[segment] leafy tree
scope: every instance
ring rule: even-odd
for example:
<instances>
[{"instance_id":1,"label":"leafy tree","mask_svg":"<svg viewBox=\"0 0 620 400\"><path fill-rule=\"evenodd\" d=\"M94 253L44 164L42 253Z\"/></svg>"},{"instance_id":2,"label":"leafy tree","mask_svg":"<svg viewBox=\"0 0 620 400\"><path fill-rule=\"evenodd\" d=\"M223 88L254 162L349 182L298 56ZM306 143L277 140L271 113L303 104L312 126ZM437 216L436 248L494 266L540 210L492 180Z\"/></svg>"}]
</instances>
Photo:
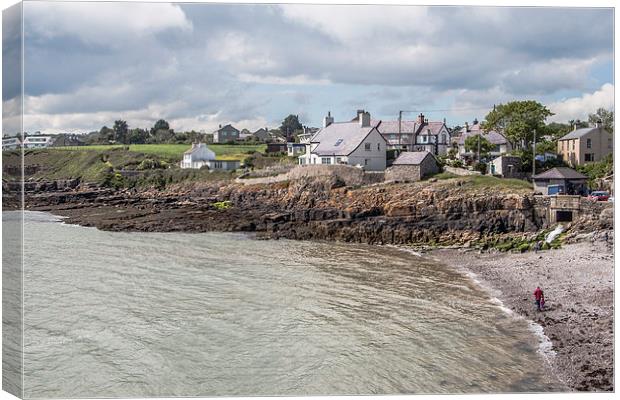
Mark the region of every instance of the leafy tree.
<instances>
[{"instance_id":1,"label":"leafy tree","mask_svg":"<svg viewBox=\"0 0 620 400\"><path fill-rule=\"evenodd\" d=\"M600 121L601 121L604 129L608 132L613 133L614 123L614 111L610 111L603 108L598 108L595 114L589 114L588 122L593 125Z\"/></svg>"},{"instance_id":2,"label":"leafy tree","mask_svg":"<svg viewBox=\"0 0 620 400\"><path fill-rule=\"evenodd\" d=\"M104 126L100 129L99 134L97 140L100 143L107 143L114 140L115 134L114 130L106 126Z\"/></svg>"},{"instance_id":3,"label":"leafy tree","mask_svg":"<svg viewBox=\"0 0 620 400\"><path fill-rule=\"evenodd\" d=\"M159 130L170 130L170 128L168 122L162 119L161 119L156 122L151 130L151 133L154 133Z\"/></svg>"},{"instance_id":4,"label":"leafy tree","mask_svg":"<svg viewBox=\"0 0 620 400\"><path fill-rule=\"evenodd\" d=\"M588 126L588 122L582 121L578 119L576 120L569 120L569 125L571 126L571 130L575 129L587 128Z\"/></svg>"},{"instance_id":5,"label":"leafy tree","mask_svg":"<svg viewBox=\"0 0 620 400\"><path fill-rule=\"evenodd\" d=\"M539 134L545 131L545 120L554 114L544 106L536 101L527 100L525 101L515 101L499 105L489 112L485 118L486 122L484 126L485 131L496 130L502 132L514 147L517 143L523 143L527 148L533 142L534 130Z\"/></svg>"},{"instance_id":6,"label":"leafy tree","mask_svg":"<svg viewBox=\"0 0 620 400\"><path fill-rule=\"evenodd\" d=\"M115 120L113 128L115 140L118 142L125 143L128 137L128 125L126 121L122 120Z\"/></svg>"},{"instance_id":7,"label":"leafy tree","mask_svg":"<svg viewBox=\"0 0 620 400\"><path fill-rule=\"evenodd\" d=\"M149 132L147 130L140 128L134 128L136 129L131 129L129 132L129 143L132 144L143 144L147 142L149 136Z\"/></svg>"},{"instance_id":8,"label":"leafy tree","mask_svg":"<svg viewBox=\"0 0 620 400\"><path fill-rule=\"evenodd\" d=\"M303 131L303 127L299 120L297 115L289 114L283 121L279 129L285 135L288 141L292 137L299 131Z\"/></svg>"},{"instance_id":9,"label":"leafy tree","mask_svg":"<svg viewBox=\"0 0 620 400\"><path fill-rule=\"evenodd\" d=\"M472 135L466 138L464 144L466 151L471 152L478 154L479 150L480 159L486 157L495 147L491 142L482 135L476 134L477 135Z\"/></svg>"}]
</instances>

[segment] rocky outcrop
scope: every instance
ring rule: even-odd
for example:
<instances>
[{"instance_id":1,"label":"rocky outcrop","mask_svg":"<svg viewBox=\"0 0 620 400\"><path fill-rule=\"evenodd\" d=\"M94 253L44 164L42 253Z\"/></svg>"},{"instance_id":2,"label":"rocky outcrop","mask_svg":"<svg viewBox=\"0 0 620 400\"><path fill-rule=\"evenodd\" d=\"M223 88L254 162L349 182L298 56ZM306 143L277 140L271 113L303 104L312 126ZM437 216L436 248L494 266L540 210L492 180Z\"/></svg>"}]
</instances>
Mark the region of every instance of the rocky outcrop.
<instances>
[{"instance_id":1,"label":"rocky outcrop","mask_svg":"<svg viewBox=\"0 0 620 400\"><path fill-rule=\"evenodd\" d=\"M197 184L179 185L164 191L152 190L142 191L132 190L116 191L109 189L67 190L50 193L33 193L27 196L28 208L47 211L67 216L69 222L92 226L108 230L145 231L238 231L255 232L262 238L277 238L332 240L378 244L468 245L503 236L533 235L545 226L545 213L530 193L469 187L458 180L431 183L389 184L373 185L354 189L346 185L337 176L305 178L266 185L212 184ZM226 207L216 207L220 202L226 202Z\"/></svg>"}]
</instances>

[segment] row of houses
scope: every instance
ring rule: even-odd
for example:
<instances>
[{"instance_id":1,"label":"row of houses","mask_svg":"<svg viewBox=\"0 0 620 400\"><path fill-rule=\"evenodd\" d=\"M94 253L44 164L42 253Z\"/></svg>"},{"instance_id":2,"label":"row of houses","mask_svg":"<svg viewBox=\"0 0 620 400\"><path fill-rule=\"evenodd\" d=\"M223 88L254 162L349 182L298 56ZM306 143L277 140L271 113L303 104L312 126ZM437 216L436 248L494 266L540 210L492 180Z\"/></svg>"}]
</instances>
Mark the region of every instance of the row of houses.
<instances>
[{"instance_id":1,"label":"row of houses","mask_svg":"<svg viewBox=\"0 0 620 400\"><path fill-rule=\"evenodd\" d=\"M213 143L227 143L243 141L254 141L266 143L286 143L288 139L276 131L270 130L267 128L260 128L253 132L246 129L240 130L229 124L223 126L219 124L219 128L213 132Z\"/></svg>"},{"instance_id":2,"label":"row of houses","mask_svg":"<svg viewBox=\"0 0 620 400\"><path fill-rule=\"evenodd\" d=\"M429 121L421 112L415 120L407 121L374 120L366 110L358 110L356 118L345 122L336 122L329 111L323 122L323 127L314 134L300 137L300 142L306 145L306 152L298 157L300 165L318 164L339 164L358 165L370 171L380 171L385 170L387 163L386 155L388 150L398 150L398 152L416 152L429 153L436 156L445 156L451 148L457 148L460 157L465 158L475 155L465 150L465 140L470 136L482 133L482 127L476 120L472 126L467 125L462 131L453 135L448 128L445 121ZM491 152L492 157L511 152L511 146L504 136L494 131L485 133L485 137L495 145L495 149Z\"/></svg>"}]
</instances>

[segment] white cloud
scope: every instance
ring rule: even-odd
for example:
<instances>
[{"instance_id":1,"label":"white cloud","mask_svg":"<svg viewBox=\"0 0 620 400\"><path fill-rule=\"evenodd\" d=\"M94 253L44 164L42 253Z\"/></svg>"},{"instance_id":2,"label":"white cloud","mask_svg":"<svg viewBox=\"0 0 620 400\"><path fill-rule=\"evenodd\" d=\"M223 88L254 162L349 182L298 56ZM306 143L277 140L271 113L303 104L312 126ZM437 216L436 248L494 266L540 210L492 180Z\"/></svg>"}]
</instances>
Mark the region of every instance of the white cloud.
<instances>
[{"instance_id":1,"label":"white cloud","mask_svg":"<svg viewBox=\"0 0 620 400\"><path fill-rule=\"evenodd\" d=\"M242 73L237 76L238 80L242 82L281 85L326 85L332 83L327 79L319 79L311 78L306 75L297 75L285 77L271 76L265 76L243 73Z\"/></svg>"},{"instance_id":2,"label":"white cloud","mask_svg":"<svg viewBox=\"0 0 620 400\"><path fill-rule=\"evenodd\" d=\"M587 120L589 114L594 112L599 108L604 108L610 110L614 110L614 85L610 83L606 83L598 90L592 93L586 93L579 97L575 97L552 103L547 107L556 114L549 119L550 121L564 122L575 119Z\"/></svg>"},{"instance_id":3,"label":"white cloud","mask_svg":"<svg viewBox=\"0 0 620 400\"><path fill-rule=\"evenodd\" d=\"M343 42L359 42L387 34L391 36L397 34L409 34L420 33L431 34L440 27L440 21L428 18L428 8L419 6L414 7L408 6L385 6L381 7L364 5L298 5L288 4L280 6L285 17L319 30L332 37Z\"/></svg>"},{"instance_id":4,"label":"white cloud","mask_svg":"<svg viewBox=\"0 0 620 400\"><path fill-rule=\"evenodd\" d=\"M32 31L42 36L50 38L60 36L66 36L78 38L87 43L103 45L114 47L132 40L168 29L175 28L183 30L192 30L192 25L178 5L167 3L105 3L95 2L91 3L83 2L25 2L24 7L24 20L29 24Z\"/></svg>"}]
</instances>

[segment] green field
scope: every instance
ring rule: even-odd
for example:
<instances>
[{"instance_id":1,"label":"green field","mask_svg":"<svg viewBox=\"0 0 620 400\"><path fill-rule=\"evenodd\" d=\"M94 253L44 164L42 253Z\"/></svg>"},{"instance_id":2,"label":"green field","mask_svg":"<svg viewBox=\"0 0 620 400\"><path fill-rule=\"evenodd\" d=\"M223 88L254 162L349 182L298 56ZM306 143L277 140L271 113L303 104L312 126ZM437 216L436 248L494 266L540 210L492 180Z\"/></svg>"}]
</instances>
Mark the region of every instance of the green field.
<instances>
[{"instance_id":1,"label":"green field","mask_svg":"<svg viewBox=\"0 0 620 400\"><path fill-rule=\"evenodd\" d=\"M157 156L168 160L172 162L180 161L184 152L192 147L187 144L135 144L129 146L129 151L131 152ZM211 144L207 147L215 152L217 157L221 159L238 160L243 160L253 152L264 152L267 145L239 145L217 144ZM73 151L77 150L82 151L103 151L126 147L122 145L93 145L91 146L78 146L56 147L50 147L49 149L54 150Z\"/></svg>"}]
</instances>

